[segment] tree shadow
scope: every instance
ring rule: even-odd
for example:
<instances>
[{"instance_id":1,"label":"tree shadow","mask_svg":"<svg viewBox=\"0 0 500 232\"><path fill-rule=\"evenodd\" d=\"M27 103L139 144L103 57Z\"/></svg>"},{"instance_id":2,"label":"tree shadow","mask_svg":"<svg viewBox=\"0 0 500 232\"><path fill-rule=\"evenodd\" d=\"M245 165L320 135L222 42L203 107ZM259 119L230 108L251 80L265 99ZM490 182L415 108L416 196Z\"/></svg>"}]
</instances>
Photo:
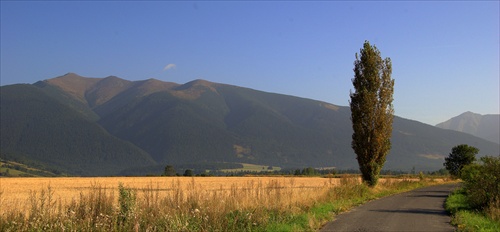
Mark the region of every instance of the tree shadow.
<instances>
[{"instance_id":1,"label":"tree shadow","mask_svg":"<svg viewBox=\"0 0 500 232\"><path fill-rule=\"evenodd\" d=\"M434 215L447 215L447 212L444 210L423 209L421 209L415 208L417 209L406 209L388 210L369 210L373 212L394 213L415 214Z\"/></svg>"},{"instance_id":2,"label":"tree shadow","mask_svg":"<svg viewBox=\"0 0 500 232\"><path fill-rule=\"evenodd\" d=\"M440 195L435 195L427 194L424 194L420 195L415 195L410 197L424 197L439 198L447 198L448 196L448 194L444 195L446 194Z\"/></svg>"}]
</instances>

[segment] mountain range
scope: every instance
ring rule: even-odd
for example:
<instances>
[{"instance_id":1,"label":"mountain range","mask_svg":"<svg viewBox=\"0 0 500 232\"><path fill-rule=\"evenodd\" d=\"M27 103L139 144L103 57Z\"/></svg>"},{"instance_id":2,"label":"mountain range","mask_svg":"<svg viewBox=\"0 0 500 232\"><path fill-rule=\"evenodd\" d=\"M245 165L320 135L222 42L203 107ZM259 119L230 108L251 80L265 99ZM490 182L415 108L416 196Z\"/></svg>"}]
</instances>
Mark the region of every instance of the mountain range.
<instances>
[{"instance_id":1,"label":"mountain range","mask_svg":"<svg viewBox=\"0 0 500 232\"><path fill-rule=\"evenodd\" d=\"M444 122L435 125L440 128L453 130L468 133L480 138L481 138L500 144L500 114L493 114L483 115L471 112L466 112L462 114Z\"/></svg>"},{"instance_id":2,"label":"mountain range","mask_svg":"<svg viewBox=\"0 0 500 232\"><path fill-rule=\"evenodd\" d=\"M139 81L129 81L113 76L102 78L89 78L70 73L62 76L29 84L8 85L0 87L1 101L1 125L0 146L2 159L33 163L68 174L85 176L126 174L133 170L140 170L144 173L169 164L187 167L210 163L248 163L284 167L335 167L339 169L358 169L355 155L350 147L352 131L349 108L319 101L201 80L180 84L151 79ZM395 116L393 125L392 148L384 168L394 170L435 170L443 168L444 159L455 145L464 143L480 148L479 156L500 154L499 144L464 133L440 128Z\"/></svg>"}]
</instances>

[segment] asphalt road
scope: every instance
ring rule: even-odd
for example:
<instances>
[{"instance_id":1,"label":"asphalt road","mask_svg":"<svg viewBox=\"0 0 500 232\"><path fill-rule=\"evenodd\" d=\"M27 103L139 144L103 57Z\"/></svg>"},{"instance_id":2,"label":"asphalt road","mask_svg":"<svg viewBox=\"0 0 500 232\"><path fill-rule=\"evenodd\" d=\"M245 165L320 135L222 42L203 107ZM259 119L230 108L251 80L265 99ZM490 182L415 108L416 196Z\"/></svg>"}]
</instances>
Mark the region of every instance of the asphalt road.
<instances>
[{"instance_id":1,"label":"asphalt road","mask_svg":"<svg viewBox=\"0 0 500 232\"><path fill-rule=\"evenodd\" d=\"M451 184L427 187L369 202L350 211L336 216L335 220L326 224L320 231L324 232L329 231L346 231L353 232L378 231L454 231L454 227L450 225L450 218L444 209L444 203L447 197L452 190L458 186L455 184Z\"/></svg>"}]
</instances>

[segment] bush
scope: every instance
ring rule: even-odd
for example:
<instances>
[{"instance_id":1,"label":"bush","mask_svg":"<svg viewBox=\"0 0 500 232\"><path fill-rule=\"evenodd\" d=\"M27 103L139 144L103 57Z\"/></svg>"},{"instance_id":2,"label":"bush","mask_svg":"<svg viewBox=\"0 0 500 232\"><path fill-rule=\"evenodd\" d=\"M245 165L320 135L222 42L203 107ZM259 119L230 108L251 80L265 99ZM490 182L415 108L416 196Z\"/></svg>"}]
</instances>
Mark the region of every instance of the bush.
<instances>
[{"instance_id":1,"label":"bush","mask_svg":"<svg viewBox=\"0 0 500 232\"><path fill-rule=\"evenodd\" d=\"M487 157L481 157L482 165L476 164L471 164L464 167L462 171L461 177L464 182L464 188L468 197L469 204L474 208L485 209L500 201L500 157Z\"/></svg>"},{"instance_id":2,"label":"bush","mask_svg":"<svg viewBox=\"0 0 500 232\"><path fill-rule=\"evenodd\" d=\"M488 217L481 212L471 208L467 197L463 188L461 188L452 192L452 193L446 200L445 204L445 208L448 212L452 214L451 220L451 224L457 227L457 231L500 231L500 221L494 218L489 219Z\"/></svg>"},{"instance_id":3,"label":"bush","mask_svg":"<svg viewBox=\"0 0 500 232\"><path fill-rule=\"evenodd\" d=\"M452 152L445 159L445 163L443 164L452 176L457 178L461 176L462 169L466 166L472 164L476 160L475 156L479 151L479 149L472 146L469 146L465 144L461 144L452 148Z\"/></svg>"},{"instance_id":4,"label":"bush","mask_svg":"<svg viewBox=\"0 0 500 232\"><path fill-rule=\"evenodd\" d=\"M183 175L184 176L194 176L194 174L193 170L189 169L186 169Z\"/></svg>"}]
</instances>

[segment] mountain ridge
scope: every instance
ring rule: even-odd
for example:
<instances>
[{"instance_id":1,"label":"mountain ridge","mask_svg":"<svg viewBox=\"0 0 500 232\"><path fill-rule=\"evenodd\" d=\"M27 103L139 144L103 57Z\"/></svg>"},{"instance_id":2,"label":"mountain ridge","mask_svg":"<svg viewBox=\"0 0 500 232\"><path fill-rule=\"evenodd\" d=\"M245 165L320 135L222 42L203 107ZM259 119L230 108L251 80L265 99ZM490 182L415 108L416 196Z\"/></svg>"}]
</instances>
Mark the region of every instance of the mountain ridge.
<instances>
[{"instance_id":1,"label":"mountain ridge","mask_svg":"<svg viewBox=\"0 0 500 232\"><path fill-rule=\"evenodd\" d=\"M146 165L214 163L249 163L285 167L317 167L334 166L341 169L357 169L357 162L350 146L352 132L349 108L311 99L256 90L248 88L200 80L180 84L152 79L137 81L130 81L112 76L104 78L87 78L71 73L64 76L37 82L31 86L49 102L56 102L61 107L71 111L70 115L78 114L92 125L86 128L101 128L115 141L129 142L135 152L129 153L127 159L132 160L145 156ZM500 154L498 145L464 133L446 130L395 116L392 140L393 146L384 168L396 170L436 170L443 167L444 158L455 145L464 143L481 148L480 156ZM31 120L36 119L39 112L29 112L30 118L15 118L12 114L4 120L16 121L17 127L2 128L2 134L17 133ZM2 137L2 151L9 148L16 154L24 154L15 143L3 143L7 137ZM3 94L14 86L2 86L2 100L7 100L26 93L22 88L12 96ZM126 169L133 169L137 167L122 166L122 170L108 162L111 168L105 175L117 174ZM79 146L94 144L90 131L88 136L84 136L86 143L74 143ZM59 124L49 120L45 125L57 128ZM92 175L96 172L82 170L79 175ZM106 155L97 150L95 157ZM19 104L33 104L34 99ZM59 151L68 156L74 156L64 151ZM58 142L48 139L47 144ZM7 108L2 106L2 116ZM43 131L38 131L39 136L44 136Z\"/></svg>"},{"instance_id":2,"label":"mountain ridge","mask_svg":"<svg viewBox=\"0 0 500 232\"><path fill-rule=\"evenodd\" d=\"M444 122L437 124L436 123L436 127L458 131L466 133L500 144L500 114L489 114L483 115L467 111Z\"/></svg>"},{"instance_id":3,"label":"mountain ridge","mask_svg":"<svg viewBox=\"0 0 500 232\"><path fill-rule=\"evenodd\" d=\"M150 158L146 152L127 141L122 140L109 134L103 127L90 120L85 115L71 107L55 100L42 89L32 85L14 85L6 87L1 87L0 95L1 106L0 129L1 127L0 144L2 158L40 163L50 169L58 170L59 172L80 175L108 175L119 172L125 168L153 165L157 163Z\"/></svg>"}]
</instances>

